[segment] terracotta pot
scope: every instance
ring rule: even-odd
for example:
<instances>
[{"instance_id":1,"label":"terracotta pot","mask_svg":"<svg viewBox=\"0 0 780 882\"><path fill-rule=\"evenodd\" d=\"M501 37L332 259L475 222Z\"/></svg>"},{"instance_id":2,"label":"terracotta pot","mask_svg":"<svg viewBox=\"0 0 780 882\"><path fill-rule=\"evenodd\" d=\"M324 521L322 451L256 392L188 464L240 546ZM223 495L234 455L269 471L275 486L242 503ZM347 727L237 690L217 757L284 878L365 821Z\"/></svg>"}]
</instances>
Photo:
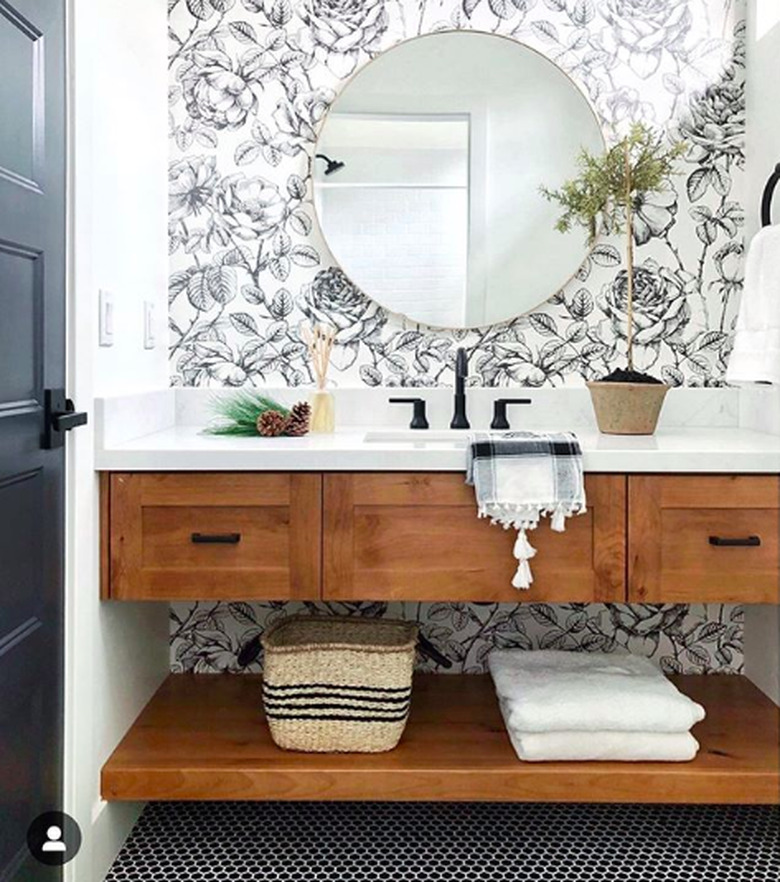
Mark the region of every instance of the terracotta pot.
<instances>
[{"instance_id":1,"label":"terracotta pot","mask_svg":"<svg viewBox=\"0 0 780 882\"><path fill-rule=\"evenodd\" d=\"M663 384L607 382L587 382L590 392L599 430L604 434L652 435L655 431L663 403L670 386Z\"/></svg>"}]
</instances>

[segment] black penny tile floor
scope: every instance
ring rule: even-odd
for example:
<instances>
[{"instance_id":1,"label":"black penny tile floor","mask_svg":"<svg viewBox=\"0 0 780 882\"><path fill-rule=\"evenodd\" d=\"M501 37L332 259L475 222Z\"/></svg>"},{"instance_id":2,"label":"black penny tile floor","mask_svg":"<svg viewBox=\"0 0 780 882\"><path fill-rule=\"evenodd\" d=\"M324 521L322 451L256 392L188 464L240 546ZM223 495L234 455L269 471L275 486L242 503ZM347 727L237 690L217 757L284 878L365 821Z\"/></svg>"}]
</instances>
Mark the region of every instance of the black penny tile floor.
<instances>
[{"instance_id":1,"label":"black penny tile floor","mask_svg":"<svg viewBox=\"0 0 780 882\"><path fill-rule=\"evenodd\" d=\"M555 882L776 882L780 877L780 812L777 807L509 804L353 803L149 803L105 882L320 882Z\"/></svg>"}]
</instances>

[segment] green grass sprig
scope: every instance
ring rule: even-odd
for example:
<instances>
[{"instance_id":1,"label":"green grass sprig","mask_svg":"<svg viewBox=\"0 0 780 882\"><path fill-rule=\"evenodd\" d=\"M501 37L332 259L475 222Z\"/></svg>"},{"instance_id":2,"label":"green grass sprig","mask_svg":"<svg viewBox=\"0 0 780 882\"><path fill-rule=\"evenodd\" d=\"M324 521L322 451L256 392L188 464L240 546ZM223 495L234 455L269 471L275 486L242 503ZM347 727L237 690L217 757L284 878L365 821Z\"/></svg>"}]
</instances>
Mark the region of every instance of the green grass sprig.
<instances>
[{"instance_id":1,"label":"green grass sprig","mask_svg":"<svg viewBox=\"0 0 780 882\"><path fill-rule=\"evenodd\" d=\"M269 410L277 411L286 417L290 415L290 410L272 399L258 393L242 391L233 396L225 397L215 397L211 403L216 422L205 430L207 434L229 436L258 436L257 421L260 415Z\"/></svg>"}]
</instances>

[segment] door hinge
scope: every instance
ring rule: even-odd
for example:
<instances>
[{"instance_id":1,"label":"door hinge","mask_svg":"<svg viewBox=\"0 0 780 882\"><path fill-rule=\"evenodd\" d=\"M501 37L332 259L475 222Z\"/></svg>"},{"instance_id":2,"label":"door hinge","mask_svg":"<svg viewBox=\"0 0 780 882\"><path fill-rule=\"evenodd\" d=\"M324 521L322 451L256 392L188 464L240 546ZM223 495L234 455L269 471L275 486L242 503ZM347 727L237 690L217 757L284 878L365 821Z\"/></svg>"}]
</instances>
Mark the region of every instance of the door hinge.
<instances>
[{"instance_id":1,"label":"door hinge","mask_svg":"<svg viewBox=\"0 0 780 882\"><path fill-rule=\"evenodd\" d=\"M63 446L66 431L87 424L87 412L77 412L72 400L66 398L64 389L47 389L44 393L45 426L41 445L45 449L55 449Z\"/></svg>"}]
</instances>

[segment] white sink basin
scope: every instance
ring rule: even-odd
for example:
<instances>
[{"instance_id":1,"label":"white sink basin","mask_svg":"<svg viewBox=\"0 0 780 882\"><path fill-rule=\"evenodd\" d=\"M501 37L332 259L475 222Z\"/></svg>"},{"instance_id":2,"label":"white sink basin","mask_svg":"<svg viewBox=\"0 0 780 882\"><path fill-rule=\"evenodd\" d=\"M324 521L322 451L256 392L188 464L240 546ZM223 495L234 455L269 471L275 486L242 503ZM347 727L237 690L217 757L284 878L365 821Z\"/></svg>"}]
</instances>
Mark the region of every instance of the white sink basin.
<instances>
[{"instance_id":1,"label":"white sink basin","mask_svg":"<svg viewBox=\"0 0 780 882\"><path fill-rule=\"evenodd\" d=\"M417 446L436 445L441 446L445 445L465 449L471 434L469 430L387 430L370 431L366 433L363 440L367 443L377 443L408 444ZM500 437L504 432L490 433Z\"/></svg>"}]
</instances>

